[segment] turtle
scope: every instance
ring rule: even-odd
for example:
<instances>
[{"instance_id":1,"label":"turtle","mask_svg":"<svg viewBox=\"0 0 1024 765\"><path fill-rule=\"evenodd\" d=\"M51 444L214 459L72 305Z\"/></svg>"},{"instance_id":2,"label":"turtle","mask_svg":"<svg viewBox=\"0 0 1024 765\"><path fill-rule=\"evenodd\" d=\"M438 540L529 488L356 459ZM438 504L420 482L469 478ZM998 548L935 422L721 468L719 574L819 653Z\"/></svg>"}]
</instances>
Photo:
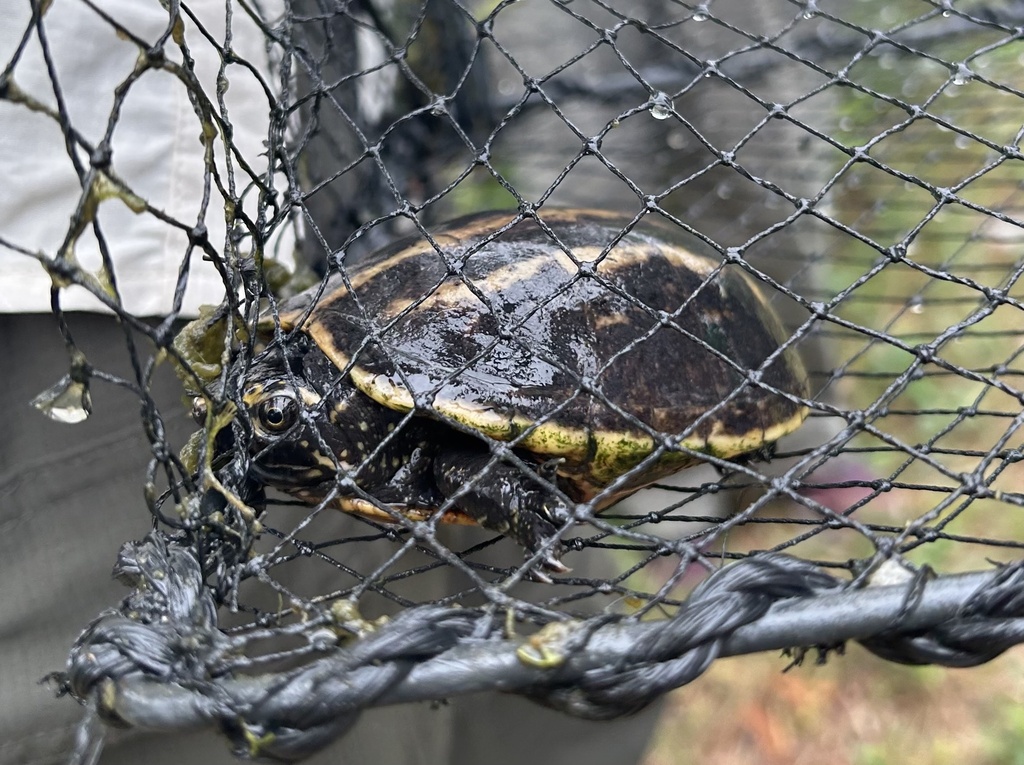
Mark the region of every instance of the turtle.
<instances>
[{"instance_id":1,"label":"turtle","mask_svg":"<svg viewBox=\"0 0 1024 765\"><path fill-rule=\"evenodd\" d=\"M423 520L440 511L443 522L476 524L516 539L533 561L539 578L566 571L558 530L574 517L574 506L588 501L596 512L656 481L712 456L723 460L761 452L801 425L807 414L807 377L801 360L756 281L739 262L724 262L712 249L664 226L635 222L602 210L548 209L533 215L493 212L465 217L396 243L338 271L316 287L282 303L267 316L264 349L245 377L242 398L252 428L251 469L257 480L313 504L333 495L339 508L381 521Z\"/></svg>"}]
</instances>

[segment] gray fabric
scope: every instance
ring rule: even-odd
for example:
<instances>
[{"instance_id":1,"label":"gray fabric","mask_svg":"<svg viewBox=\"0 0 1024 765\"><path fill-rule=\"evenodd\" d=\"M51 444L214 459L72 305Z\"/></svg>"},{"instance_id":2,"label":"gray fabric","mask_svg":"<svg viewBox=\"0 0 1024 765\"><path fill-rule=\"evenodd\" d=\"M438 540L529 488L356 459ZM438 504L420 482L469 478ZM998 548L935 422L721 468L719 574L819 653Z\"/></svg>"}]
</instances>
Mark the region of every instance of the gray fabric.
<instances>
[{"instance_id":1,"label":"gray fabric","mask_svg":"<svg viewBox=\"0 0 1024 765\"><path fill-rule=\"evenodd\" d=\"M6 373L0 376L0 400L6 401L8 414L0 444L0 724L0 765L53 763L65 760L82 709L70 699L58 699L38 680L48 672L61 669L70 646L80 630L103 609L117 604L127 591L111 579L110 571L121 543L143 536L151 525L142 496L143 474L149 455L136 399L130 392L99 383L94 385L94 416L76 427L53 423L27 406L28 400L63 375L68 362L52 316L0 316L0 353ZM388 765L431 763L514 765L540 758L565 765L576 763L625 765L640 758L656 719L653 710L623 722L597 724L580 722L522 700L495 694L463 698L435 707L426 704L374 710L365 714L349 735L313 759L311 763L382 763ZM233 761L223 740L208 732L170 735L130 734L108 744L100 764L196 762L212 765ZM70 317L76 339L96 367L131 377L123 332L108 316L80 314ZM166 367L153 388L175 445L192 429L179 402L180 387ZM334 572L327 565L304 570L301 590L327 592ZM429 589L444 585L437 577L418 586L417 600L438 596ZM338 514L339 529L350 521Z\"/></svg>"},{"instance_id":2,"label":"gray fabric","mask_svg":"<svg viewBox=\"0 0 1024 765\"><path fill-rule=\"evenodd\" d=\"M126 591L111 579L110 570L121 542L145 534L149 524L141 492L141 477L147 457L137 405L130 393L98 385L95 398L98 416L76 427L53 423L27 406L33 396L56 381L67 369L67 357L52 316L1 316L0 347L6 373L0 376L1 399L10 403L0 453L0 656L0 762L46 762L66 749L69 733L81 714L76 704L67 700L55 701L47 688L37 683L46 672L61 669L71 642L100 609L116 604ZM101 367L124 367L124 341L111 318L83 315L74 323L90 357Z\"/></svg>"}]
</instances>

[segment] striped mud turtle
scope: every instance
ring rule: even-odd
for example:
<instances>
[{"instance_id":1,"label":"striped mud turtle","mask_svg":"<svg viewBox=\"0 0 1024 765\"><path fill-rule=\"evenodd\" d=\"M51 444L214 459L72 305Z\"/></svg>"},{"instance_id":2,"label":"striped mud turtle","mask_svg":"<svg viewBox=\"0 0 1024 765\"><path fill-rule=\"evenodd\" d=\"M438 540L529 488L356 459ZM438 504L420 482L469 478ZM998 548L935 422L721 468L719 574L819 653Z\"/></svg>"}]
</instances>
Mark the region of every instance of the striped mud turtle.
<instances>
[{"instance_id":1,"label":"striped mud turtle","mask_svg":"<svg viewBox=\"0 0 1024 765\"><path fill-rule=\"evenodd\" d=\"M252 460L257 480L315 503L337 488L340 508L382 520L422 519L444 509L444 521L474 523L514 537L548 571L563 571L560 543L550 539L572 515L571 503L592 501L598 510L669 474L700 461L700 454L729 458L757 451L797 428L805 417L806 377L793 348L779 349L786 335L755 282L742 267L677 244L678 234L592 210L543 210L536 218L491 212L457 220L425 236L399 242L335 274L324 284L280 305L278 315L283 334L268 333L266 351L250 369L243 395L253 428Z\"/></svg>"}]
</instances>

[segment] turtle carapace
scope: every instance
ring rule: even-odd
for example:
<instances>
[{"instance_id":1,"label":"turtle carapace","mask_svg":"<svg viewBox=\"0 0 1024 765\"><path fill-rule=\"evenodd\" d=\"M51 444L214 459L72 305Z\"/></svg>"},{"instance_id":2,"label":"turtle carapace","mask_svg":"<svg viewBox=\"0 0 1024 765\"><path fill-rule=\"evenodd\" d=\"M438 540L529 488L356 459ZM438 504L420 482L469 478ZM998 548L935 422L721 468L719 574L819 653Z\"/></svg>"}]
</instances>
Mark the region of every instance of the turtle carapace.
<instances>
[{"instance_id":1,"label":"turtle carapace","mask_svg":"<svg viewBox=\"0 0 1024 765\"><path fill-rule=\"evenodd\" d=\"M390 521L399 515L419 519L444 509L446 521L476 523L515 538L531 553L541 551L541 568L562 572L560 544L549 540L572 514L572 503L592 501L598 510L708 455L726 459L762 449L798 427L805 417L806 376L800 360L754 279L738 263L726 263L667 232L592 210L542 210L536 218L491 212L455 221L425 236L399 242L333 275L327 282L282 304L278 314L287 342L272 342L250 370L243 396L255 434L251 448L258 479L314 503L337 489L343 509Z\"/></svg>"}]
</instances>

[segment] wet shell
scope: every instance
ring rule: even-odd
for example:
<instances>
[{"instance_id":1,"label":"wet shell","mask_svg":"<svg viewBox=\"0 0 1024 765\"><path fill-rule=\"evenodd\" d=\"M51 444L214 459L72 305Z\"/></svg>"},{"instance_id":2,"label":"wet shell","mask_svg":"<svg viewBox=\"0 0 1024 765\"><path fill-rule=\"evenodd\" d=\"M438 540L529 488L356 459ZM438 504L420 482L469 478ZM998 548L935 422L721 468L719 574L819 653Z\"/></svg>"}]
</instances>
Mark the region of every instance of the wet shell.
<instances>
[{"instance_id":1,"label":"wet shell","mask_svg":"<svg viewBox=\"0 0 1024 765\"><path fill-rule=\"evenodd\" d=\"M805 418L806 374L795 349L783 346L787 335L754 279L739 264L723 262L670 231L645 225L624 232L628 220L592 210L545 210L536 219L518 219L511 213L487 213L456 221L424 238L400 242L333 276L326 284L286 302L279 313L284 327L303 329L360 390L385 407L400 411L414 410L513 445L538 459L563 458L558 471L576 500L588 500L639 465L643 464L604 496L603 506L643 485L698 461L691 451L726 458L758 450L797 428Z\"/></svg>"}]
</instances>

